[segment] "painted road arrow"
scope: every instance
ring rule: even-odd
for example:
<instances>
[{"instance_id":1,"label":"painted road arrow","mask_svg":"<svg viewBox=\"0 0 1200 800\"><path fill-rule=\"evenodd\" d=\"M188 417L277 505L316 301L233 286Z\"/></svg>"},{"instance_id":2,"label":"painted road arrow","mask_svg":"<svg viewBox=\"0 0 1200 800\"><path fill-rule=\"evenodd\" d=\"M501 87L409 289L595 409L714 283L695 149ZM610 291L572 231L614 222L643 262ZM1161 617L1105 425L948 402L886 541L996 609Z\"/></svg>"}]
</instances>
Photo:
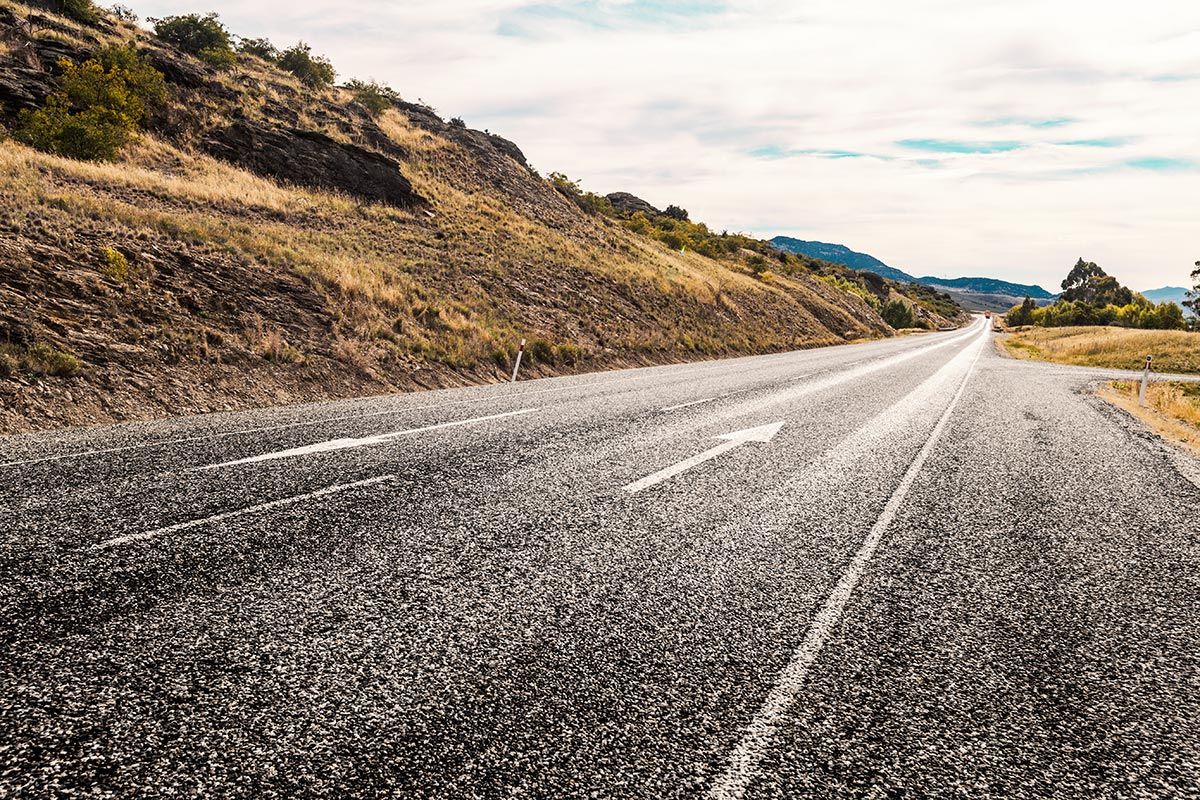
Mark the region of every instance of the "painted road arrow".
<instances>
[{"instance_id":1,"label":"painted road arrow","mask_svg":"<svg viewBox=\"0 0 1200 800\"><path fill-rule=\"evenodd\" d=\"M765 443L770 441L784 424L782 420L776 422L725 434L715 438L724 440L721 444L642 478L625 486L624 490L632 494L644 490L707 461L711 460L731 451L744 444L751 442Z\"/></svg>"},{"instance_id":2,"label":"painted road arrow","mask_svg":"<svg viewBox=\"0 0 1200 800\"><path fill-rule=\"evenodd\" d=\"M226 467L274 460L374 445L386 442L396 438L430 431L456 427L532 413L539 409L533 408L527 408L514 411L429 425L359 438L342 438L314 443L309 445L242 458L196 468L199 471L212 470Z\"/></svg>"}]
</instances>

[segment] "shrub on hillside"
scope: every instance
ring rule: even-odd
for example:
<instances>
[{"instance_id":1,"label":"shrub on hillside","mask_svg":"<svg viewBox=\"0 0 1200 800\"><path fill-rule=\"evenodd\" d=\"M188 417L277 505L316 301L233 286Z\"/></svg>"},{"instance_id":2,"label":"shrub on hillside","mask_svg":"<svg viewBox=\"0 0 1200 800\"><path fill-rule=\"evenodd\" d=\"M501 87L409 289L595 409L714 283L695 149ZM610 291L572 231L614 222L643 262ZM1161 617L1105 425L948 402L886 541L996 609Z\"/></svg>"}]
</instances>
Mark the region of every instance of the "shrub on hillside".
<instances>
[{"instance_id":1,"label":"shrub on hillside","mask_svg":"<svg viewBox=\"0 0 1200 800\"><path fill-rule=\"evenodd\" d=\"M204 15L192 14L165 17L161 19L151 19L155 26L155 32L160 39L218 68L227 68L236 64L236 56L232 48L231 35L220 21L216 12Z\"/></svg>"},{"instance_id":2,"label":"shrub on hillside","mask_svg":"<svg viewBox=\"0 0 1200 800\"><path fill-rule=\"evenodd\" d=\"M70 377L79 374L83 369L84 363L76 357L44 343L37 343L28 348L24 348L6 344L0 344L0 377L11 377L22 371L43 376Z\"/></svg>"},{"instance_id":3,"label":"shrub on hillside","mask_svg":"<svg viewBox=\"0 0 1200 800\"><path fill-rule=\"evenodd\" d=\"M239 38L238 51L244 54L252 55L269 62L275 62L279 59L280 53L278 49L266 38Z\"/></svg>"},{"instance_id":4,"label":"shrub on hillside","mask_svg":"<svg viewBox=\"0 0 1200 800\"><path fill-rule=\"evenodd\" d=\"M94 57L78 65L64 59L59 63L63 71L60 89L49 97L43 108L21 112L14 138L38 149L67 157L86 160L111 160L142 124L149 110L165 100L165 86L162 74L144 62L132 47L109 47L98 51Z\"/></svg>"},{"instance_id":5,"label":"shrub on hillside","mask_svg":"<svg viewBox=\"0 0 1200 800\"><path fill-rule=\"evenodd\" d=\"M351 92L356 102L362 105L373 115L377 115L393 106L394 102L400 99L397 93L388 86L372 81L364 82L356 79L346 83L345 88Z\"/></svg>"},{"instance_id":6,"label":"shrub on hillside","mask_svg":"<svg viewBox=\"0 0 1200 800\"><path fill-rule=\"evenodd\" d=\"M130 7L120 4L116 4L109 7L109 12L113 17L119 21L131 24L137 23L139 19L136 13Z\"/></svg>"},{"instance_id":7,"label":"shrub on hillside","mask_svg":"<svg viewBox=\"0 0 1200 800\"><path fill-rule=\"evenodd\" d=\"M899 299L886 301L883 305L880 314L886 323L894 329L911 328L915 326L915 318L911 306Z\"/></svg>"},{"instance_id":8,"label":"shrub on hillside","mask_svg":"<svg viewBox=\"0 0 1200 800\"><path fill-rule=\"evenodd\" d=\"M304 84L313 88L327 88L333 84L336 73L330 61L322 56L316 56L312 54L311 47L303 42L298 44L282 52L278 62L281 67L295 75Z\"/></svg>"},{"instance_id":9,"label":"shrub on hillside","mask_svg":"<svg viewBox=\"0 0 1200 800\"><path fill-rule=\"evenodd\" d=\"M60 9L62 14L78 22L91 25L97 22L99 18L96 7L90 0L59 0Z\"/></svg>"}]
</instances>

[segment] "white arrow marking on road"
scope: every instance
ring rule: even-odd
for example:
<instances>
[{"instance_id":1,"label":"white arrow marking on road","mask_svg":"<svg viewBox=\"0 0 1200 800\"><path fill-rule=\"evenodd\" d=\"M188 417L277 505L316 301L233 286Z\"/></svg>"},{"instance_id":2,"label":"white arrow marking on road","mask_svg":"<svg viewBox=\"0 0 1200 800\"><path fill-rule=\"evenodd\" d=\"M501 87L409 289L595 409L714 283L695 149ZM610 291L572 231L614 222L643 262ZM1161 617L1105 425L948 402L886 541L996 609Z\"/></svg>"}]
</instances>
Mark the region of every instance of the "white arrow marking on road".
<instances>
[{"instance_id":1,"label":"white arrow marking on road","mask_svg":"<svg viewBox=\"0 0 1200 800\"><path fill-rule=\"evenodd\" d=\"M785 424L781 420L776 422L715 437L725 440L723 443L638 480L625 486L624 490L632 494L646 489L707 461L718 457L748 442L767 443Z\"/></svg>"},{"instance_id":2,"label":"white arrow marking on road","mask_svg":"<svg viewBox=\"0 0 1200 800\"><path fill-rule=\"evenodd\" d=\"M433 430L455 427L481 422L527 414L539 410L533 407L520 410L396 431L363 438L341 438L219 463L196 468L201 471L236 465L261 462L266 461L379 444L395 438Z\"/></svg>"},{"instance_id":3,"label":"white arrow marking on road","mask_svg":"<svg viewBox=\"0 0 1200 800\"><path fill-rule=\"evenodd\" d=\"M713 401L719 398L717 397L710 397L701 399L679 404L661 408L661 412L667 412Z\"/></svg>"},{"instance_id":4,"label":"white arrow marking on road","mask_svg":"<svg viewBox=\"0 0 1200 800\"><path fill-rule=\"evenodd\" d=\"M90 549L102 549L148 539L162 534L176 532L238 516L296 503L341 492L351 489L373 485L394 480L396 476L391 474L346 484L336 485L305 494L280 499L202 518L139 533L124 535L95 544Z\"/></svg>"}]
</instances>

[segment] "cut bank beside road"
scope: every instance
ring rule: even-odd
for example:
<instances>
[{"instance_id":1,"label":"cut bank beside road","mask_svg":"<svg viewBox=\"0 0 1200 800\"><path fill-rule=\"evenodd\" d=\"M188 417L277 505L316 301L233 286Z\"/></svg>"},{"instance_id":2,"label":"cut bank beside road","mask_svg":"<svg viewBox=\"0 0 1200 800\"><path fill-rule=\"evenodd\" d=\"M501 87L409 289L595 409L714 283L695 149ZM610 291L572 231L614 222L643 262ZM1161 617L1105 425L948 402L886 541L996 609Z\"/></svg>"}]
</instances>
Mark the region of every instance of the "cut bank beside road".
<instances>
[{"instance_id":1,"label":"cut bank beside road","mask_svg":"<svg viewBox=\"0 0 1200 800\"><path fill-rule=\"evenodd\" d=\"M662 211L624 192L601 197L554 173L543 178L514 143L386 91L380 106L365 106L353 86L309 86L274 60L249 52L229 53L229 64L215 68L156 34L100 11L87 23L57 15L58 3L0 4L0 125L15 135L0 140L0 433L501 381L511 371L517 343L528 338L524 378L797 349L893 334L880 312L899 303L925 328L942 328L959 309L835 265L784 252L748 235L711 230L674 205ZM30 120L70 88L71 63L105 75L135 65L163 79L163 96L113 162L89 162L18 144Z\"/></svg>"}]
</instances>

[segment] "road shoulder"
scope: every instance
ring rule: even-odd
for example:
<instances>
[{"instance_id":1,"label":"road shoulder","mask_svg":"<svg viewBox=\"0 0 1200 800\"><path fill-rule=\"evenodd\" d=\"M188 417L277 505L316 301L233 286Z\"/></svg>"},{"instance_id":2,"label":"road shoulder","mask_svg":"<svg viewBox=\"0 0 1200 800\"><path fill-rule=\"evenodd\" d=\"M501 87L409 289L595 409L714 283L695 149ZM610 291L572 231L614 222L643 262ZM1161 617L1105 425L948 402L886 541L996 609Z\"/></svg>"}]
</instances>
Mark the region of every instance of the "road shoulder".
<instances>
[{"instance_id":1,"label":"road shoulder","mask_svg":"<svg viewBox=\"0 0 1200 800\"><path fill-rule=\"evenodd\" d=\"M1103 382L1096 387L1095 395L1110 408L1116 410L1126 427L1135 427L1145 433L1153 435L1155 439L1165 445L1163 449L1182 474L1195 484L1200 487L1200 431L1195 427L1152 408L1140 406L1135 396L1126 391L1121 391L1114 387L1114 382Z\"/></svg>"}]
</instances>

